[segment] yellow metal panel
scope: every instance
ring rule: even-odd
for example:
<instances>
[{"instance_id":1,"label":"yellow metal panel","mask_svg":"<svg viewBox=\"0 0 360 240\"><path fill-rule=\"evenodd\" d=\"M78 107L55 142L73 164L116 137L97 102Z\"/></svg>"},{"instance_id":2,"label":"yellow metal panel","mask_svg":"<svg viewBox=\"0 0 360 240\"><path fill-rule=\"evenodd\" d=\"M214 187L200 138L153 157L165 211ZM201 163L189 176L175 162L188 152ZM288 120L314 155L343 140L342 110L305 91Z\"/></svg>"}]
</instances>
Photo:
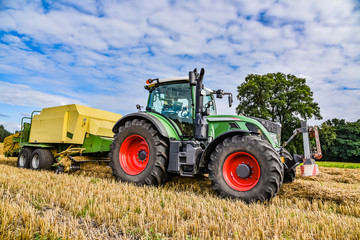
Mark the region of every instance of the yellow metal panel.
<instances>
[{"instance_id":1,"label":"yellow metal panel","mask_svg":"<svg viewBox=\"0 0 360 240\"><path fill-rule=\"evenodd\" d=\"M97 109L74 104L43 109L40 114L34 116L32 123L30 135L30 142L47 143L65 143L82 144L86 133L90 133L96 135L111 137L113 136L112 129L113 125L122 117L122 115Z\"/></svg>"},{"instance_id":2,"label":"yellow metal panel","mask_svg":"<svg viewBox=\"0 0 360 240\"><path fill-rule=\"evenodd\" d=\"M54 143L58 143L62 141L64 125L65 114L66 110L64 109L59 110L55 111L52 109L48 108L43 110L39 115L35 115L33 119L30 134L30 142Z\"/></svg>"},{"instance_id":3,"label":"yellow metal panel","mask_svg":"<svg viewBox=\"0 0 360 240\"><path fill-rule=\"evenodd\" d=\"M69 115L69 111L66 111L64 115L63 129L62 132L62 140L60 141L64 142L66 141L66 137L68 122Z\"/></svg>"},{"instance_id":4,"label":"yellow metal panel","mask_svg":"<svg viewBox=\"0 0 360 240\"><path fill-rule=\"evenodd\" d=\"M88 132L95 135L104 136L113 136L112 128L114 125L112 122L106 121L99 119L91 118L93 119L90 119L89 129Z\"/></svg>"}]
</instances>

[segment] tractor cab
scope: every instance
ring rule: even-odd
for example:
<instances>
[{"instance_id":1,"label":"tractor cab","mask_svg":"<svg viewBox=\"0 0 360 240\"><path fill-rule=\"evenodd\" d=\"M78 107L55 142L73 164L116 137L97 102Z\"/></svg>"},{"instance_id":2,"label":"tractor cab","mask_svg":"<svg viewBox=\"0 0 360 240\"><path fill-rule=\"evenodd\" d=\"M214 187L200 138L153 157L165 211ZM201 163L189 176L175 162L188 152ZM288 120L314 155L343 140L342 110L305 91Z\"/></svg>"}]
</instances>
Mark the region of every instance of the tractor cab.
<instances>
[{"instance_id":1,"label":"tractor cab","mask_svg":"<svg viewBox=\"0 0 360 240\"><path fill-rule=\"evenodd\" d=\"M193 127L195 116L195 104L196 100L194 99L195 95L194 90L189 83L188 77L179 77L179 78L147 80L149 83L144 87L150 91L146 111L160 114L176 124L176 125L181 131L181 136L191 138L193 135ZM204 89L203 94L203 111L208 113L206 115L216 115L216 108L214 96L215 91L208 89Z\"/></svg>"}]
</instances>

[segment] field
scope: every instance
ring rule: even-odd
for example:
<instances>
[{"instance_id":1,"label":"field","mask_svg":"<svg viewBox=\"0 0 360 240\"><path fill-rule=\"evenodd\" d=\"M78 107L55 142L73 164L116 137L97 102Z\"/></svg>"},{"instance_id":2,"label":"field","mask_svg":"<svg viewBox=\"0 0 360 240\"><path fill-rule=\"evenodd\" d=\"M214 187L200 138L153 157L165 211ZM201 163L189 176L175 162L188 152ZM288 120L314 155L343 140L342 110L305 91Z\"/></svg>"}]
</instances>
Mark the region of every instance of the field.
<instances>
[{"instance_id":1,"label":"field","mask_svg":"<svg viewBox=\"0 0 360 240\"><path fill-rule=\"evenodd\" d=\"M218 198L211 188L208 178L175 178L161 187L139 187L115 181L111 175L111 171L106 165L94 164L84 165L81 170L74 173L57 175L51 172L37 172L16 168L16 158L5 158L0 156L0 239L360 239L360 169L348 169L320 167L320 176L303 178L299 175L293 184L284 184L281 191L272 201L265 204L246 204L240 201Z\"/></svg>"}]
</instances>

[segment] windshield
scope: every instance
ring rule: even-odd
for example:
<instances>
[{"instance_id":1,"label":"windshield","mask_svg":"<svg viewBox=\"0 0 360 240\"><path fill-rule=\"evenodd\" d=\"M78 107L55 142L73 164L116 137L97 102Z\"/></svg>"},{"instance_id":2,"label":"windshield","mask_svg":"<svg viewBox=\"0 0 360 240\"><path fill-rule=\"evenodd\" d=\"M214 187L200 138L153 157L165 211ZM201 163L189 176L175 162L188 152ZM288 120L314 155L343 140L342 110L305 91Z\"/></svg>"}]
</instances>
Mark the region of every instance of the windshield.
<instances>
[{"instance_id":1,"label":"windshield","mask_svg":"<svg viewBox=\"0 0 360 240\"><path fill-rule=\"evenodd\" d=\"M193 121L192 114L192 105L191 90L190 85L187 81L183 83L180 83L163 85L159 86L152 91L149 98L148 106L152 111L157 112L173 120L179 127L183 135L188 136L192 136L192 125Z\"/></svg>"}]
</instances>

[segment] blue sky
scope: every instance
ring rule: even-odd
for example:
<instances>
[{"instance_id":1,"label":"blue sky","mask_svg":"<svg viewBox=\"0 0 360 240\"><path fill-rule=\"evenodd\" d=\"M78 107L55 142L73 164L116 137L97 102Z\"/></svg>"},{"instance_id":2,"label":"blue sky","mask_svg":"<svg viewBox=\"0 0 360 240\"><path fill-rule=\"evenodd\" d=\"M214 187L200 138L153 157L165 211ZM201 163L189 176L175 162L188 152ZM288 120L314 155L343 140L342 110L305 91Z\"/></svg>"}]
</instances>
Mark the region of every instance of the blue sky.
<instances>
[{"instance_id":1,"label":"blue sky","mask_svg":"<svg viewBox=\"0 0 360 240\"><path fill-rule=\"evenodd\" d=\"M135 1L91 0L74 1L66 0L56 1L46 0L38 1L0 0L0 124L12 131L19 129L21 117L46 107L75 103L124 114L136 111L135 104L146 104L147 92L143 87L147 78L165 78L175 76L186 76L191 69L204 67L206 71L204 83L211 89L222 88L236 95L236 87L243 82L247 74L262 74L279 71L305 77L314 94L315 101L319 103L324 120L338 118L354 121L360 118L360 2L351 0L267 1L263 0L243 1L236 0L214 1L207 0L191 1L139 0ZM226 99L217 102L220 113L235 114L235 107L228 109Z\"/></svg>"}]
</instances>

